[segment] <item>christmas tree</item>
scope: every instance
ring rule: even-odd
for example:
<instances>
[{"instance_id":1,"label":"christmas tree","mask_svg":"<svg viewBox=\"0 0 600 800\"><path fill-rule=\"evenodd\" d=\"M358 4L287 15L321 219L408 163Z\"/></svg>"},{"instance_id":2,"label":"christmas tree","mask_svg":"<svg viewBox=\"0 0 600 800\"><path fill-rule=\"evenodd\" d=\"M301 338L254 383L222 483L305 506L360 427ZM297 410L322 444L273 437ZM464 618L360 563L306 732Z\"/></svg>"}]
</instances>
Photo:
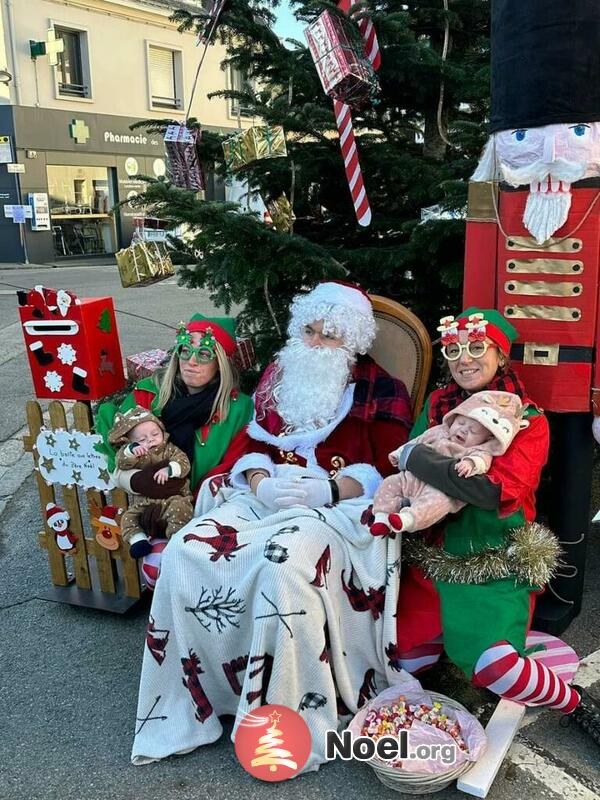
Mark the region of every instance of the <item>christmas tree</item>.
<instances>
[{"instance_id":1,"label":"christmas tree","mask_svg":"<svg viewBox=\"0 0 600 800\"><path fill-rule=\"evenodd\" d=\"M293 760L291 752L280 745L284 745L284 739L280 738L283 732L277 727L280 719L280 714L275 711L269 717L271 721L271 726L267 729L267 733L259 738L259 744L255 750L255 757L251 762L251 767L264 766L268 766L270 772L276 772L279 766L285 766L293 770L297 770L297 763Z\"/></svg>"},{"instance_id":2,"label":"christmas tree","mask_svg":"<svg viewBox=\"0 0 600 800\"><path fill-rule=\"evenodd\" d=\"M432 331L442 313L455 313L460 304L464 243L466 180L474 168L485 137L485 119L489 94L488 41L489 3L485 0L379 0L351 7L357 43L360 13L369 13L376 29L381 51L380 90L373 101L352 114L361 164L373 218L368 228L357 224L343 164L331 98L324 93L312 58L304 42L282 43L272 30L273 14L263 1L226 0L216 33L227 43L228 64L247 78L245 91L218 92L242 105L255 124L283 125L286 135L288 157L254 160L236 174L268 202L286 193L296 217L290 232L278 230L236 205L206 201L161 181L150 183L145 200L155 203L158 214L187 227L186 241L176 244L182 252L182 281L189 287L207 287L214 301L228 311L233 304L243 305L240 323L255 335L259 360L263 365L283 339L289 299L300 289L326 277L358 281L368 290L397 300L410 307ZM222 150L222 137L204 130L199 147L202 162L226 180L231 178ZM309 24L325 9L339 13L335 5L311 0L290 0L297 17ZM204 30L208 15L178 9L173 16L183 29ZM159 132L166 123L154 122L146 127ZM202 120L189 120L190 127Z\"/></svg>"}]
</instances>

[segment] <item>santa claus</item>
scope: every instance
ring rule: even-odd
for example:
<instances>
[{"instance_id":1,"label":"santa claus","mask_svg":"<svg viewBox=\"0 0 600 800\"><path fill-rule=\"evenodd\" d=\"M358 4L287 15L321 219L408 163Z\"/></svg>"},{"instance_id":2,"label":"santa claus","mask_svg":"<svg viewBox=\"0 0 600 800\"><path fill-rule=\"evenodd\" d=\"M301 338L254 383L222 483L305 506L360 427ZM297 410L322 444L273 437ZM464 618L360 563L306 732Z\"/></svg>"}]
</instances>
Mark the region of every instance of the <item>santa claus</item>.
<instances>
[{"instance_id":1,"label":"santa claus","mask_svg":"<svg viewBox=\"0 0 600 800\"><path fill-rule=\"evenodd\" d=\"M293 301L287 342L265 373L256 392L254 417L248 427L247 453L235 463L229 481L213 493L207 480L199 492L195 518L168 542L152 606L153 619L201 659L199 681L206 700L202 727L194 723L194 707L181 680L181 652L168 649L160 667L149 650L145 655L141 679L138 717L160 697L156 713L178 722L158 730L146 725L135 737L133 763L144 763L217 740L222 730L218 715L236 714L235 731L250 709L268 701L298 708L312 732L312 752L304 770L316 769L325 759L325 730L336 728L338 699L350 710L397 678L385 648L396 640L396 613L398 592L399 540L374 540L365 524L368 506L383 476L392 471L387 452L406 440L410 421L410 401L404 385L380 369L366 354L375 338L376 326L369 296L356 287L329 281ZM307 703L306 696L319 698L319 709Z\"/></svg>"}]
</instances>

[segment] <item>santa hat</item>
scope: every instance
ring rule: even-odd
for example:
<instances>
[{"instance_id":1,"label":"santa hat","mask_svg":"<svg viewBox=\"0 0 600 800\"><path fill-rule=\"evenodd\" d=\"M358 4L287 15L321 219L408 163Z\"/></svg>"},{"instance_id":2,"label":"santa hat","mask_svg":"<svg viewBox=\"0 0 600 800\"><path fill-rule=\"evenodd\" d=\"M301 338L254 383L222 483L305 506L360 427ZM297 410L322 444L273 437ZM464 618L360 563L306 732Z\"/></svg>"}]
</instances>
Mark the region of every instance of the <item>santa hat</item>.
<instances>
[{"instance_id":1,"label":"santa hat","mask_svg":"<svg viewBox=\"0 0 600 800\"><path fill-rule=\"evenodd\" d=\"M366 353L373 342L376 334L376 325L371 301L367 293L360 286L338 281L321 282L309 293L295 297L291 309L291 317L288 329L289 336L300 338L303 326L309 323L323 320L323 329L325 333L335 333L343 338L346 348L353 353Z\"/></svg>"},{"instance_id":2,"label":"santa hat","mask_svg":"<svg viewBox=\"0 0 600 800\"><path fill-rule=\"evenodd\" d=\"M119 527L119 523L117 522L116 518L121 512L122 514L123 509L116 506L108 505L103 507L101 516L98 519L98 521L106 525L114 527Z\"/></svg>"},{"instance_id":3,"label":"santa hat","mask_svg":"<svg viewBox=\"0 0 600 800\"><path fill-rule=\"evenodd\" d=\"M478 422L492 434L495 440L490 449L493 455L501 455L506 452L517 433L524 428L528 427L529 423L523 416L524 409L521 399L514 393L499 391L486 390L472 394L457 407L445 415L442 422L445 426L449 427L458 415L465 416Z\"/></svg>"},{"instance_id":4,"label":"santa hat","mask_svg":"<svg viewBox=\"0 0 600 800\"><path fill-rule=\"evenodd\" d=\"M68 521L70 517L67 511L57 505L53 502L49 502L46 506L46 519L47 523L51 528L56 523L62 520Z\"/></svg>"}]
</instances>

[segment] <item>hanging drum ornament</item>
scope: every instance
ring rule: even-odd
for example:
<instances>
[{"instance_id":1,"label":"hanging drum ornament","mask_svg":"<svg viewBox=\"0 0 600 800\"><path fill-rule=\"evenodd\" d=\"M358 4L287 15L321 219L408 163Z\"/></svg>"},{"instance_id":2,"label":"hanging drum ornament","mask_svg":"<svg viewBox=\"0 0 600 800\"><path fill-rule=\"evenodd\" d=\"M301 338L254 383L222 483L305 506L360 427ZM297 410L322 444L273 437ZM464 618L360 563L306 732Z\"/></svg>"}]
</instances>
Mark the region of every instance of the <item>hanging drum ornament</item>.
<instances>
[{"instance_id":1,"label":"hanging drum ornament","mask_svg":"<svg viewBox=\"0 0 600 800\"><path fill-rule=\"evenodd\" d=\"M171 181L176 187L197 191L206 189L206 182L204 173L198 156L197 145L201 135L201 131L197 129L190 129L183 125L169 125L166 130L164 138L166 152L168 159L168 167Z\"/></svg>"},{"instance_id":2,"label":"hanging drum ornament","mask_svg":"<svg viewBox=\"0 0 600 800\"><path fill-rule=\"evenodd\" d=\"M371 100L378 90L378 82L371 62L365 55L362 41L353 37L352 22L325 10L312 24L305 29L305 36L325 93L335 99L343 102L355 109L363 107Z\"/></svg>"}]
</instances>

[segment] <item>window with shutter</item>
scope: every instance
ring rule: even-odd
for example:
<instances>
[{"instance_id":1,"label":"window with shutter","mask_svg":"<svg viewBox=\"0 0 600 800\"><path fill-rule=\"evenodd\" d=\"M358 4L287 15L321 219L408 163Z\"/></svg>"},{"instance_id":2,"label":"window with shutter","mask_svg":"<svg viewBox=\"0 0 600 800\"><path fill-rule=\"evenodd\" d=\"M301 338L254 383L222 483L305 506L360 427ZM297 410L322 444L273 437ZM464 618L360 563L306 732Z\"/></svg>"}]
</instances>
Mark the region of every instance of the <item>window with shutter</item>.
<instances>
[{"instance_id":1,"label":"window with shutter","mask_svg":"<svg viewBox=\"0 0 600 800\"><path fill-rule=\"evenodd\" d=\"M84 83L82 59L81 32L55 27L55 35L64 41L64 51L58 54L58 63L56 69L57 73L59 94L63 96L84 97L88 96L88 88Z\"/></svg>"},{"instance_id":2,"label":"window with shutter","mask_svg":"<svg viewBox=\"0 0 600 800\"><path fill-rule=\"evenodd\" d=\"M253 95L255 90L254 82L249 78L245 72L234 67L230 67L230 81L231 89L235 91L247 93ZM232 98L231 103L231 113L234 115L244 116L248 117L253 115L252 109L242 100L236 98Z\"/></svg>"},{"instance_id":3,"label":"window with shutter","mask_svg":"<svg viewBox=\"0 0 600 800\"><path fill-rule=\"evenodd\" d=\"M177 96L175 52L167 49L154 46L149 46L149 62L152 106L166 108L179 108L181 104Z\"/></svg>"}]
</instances>

